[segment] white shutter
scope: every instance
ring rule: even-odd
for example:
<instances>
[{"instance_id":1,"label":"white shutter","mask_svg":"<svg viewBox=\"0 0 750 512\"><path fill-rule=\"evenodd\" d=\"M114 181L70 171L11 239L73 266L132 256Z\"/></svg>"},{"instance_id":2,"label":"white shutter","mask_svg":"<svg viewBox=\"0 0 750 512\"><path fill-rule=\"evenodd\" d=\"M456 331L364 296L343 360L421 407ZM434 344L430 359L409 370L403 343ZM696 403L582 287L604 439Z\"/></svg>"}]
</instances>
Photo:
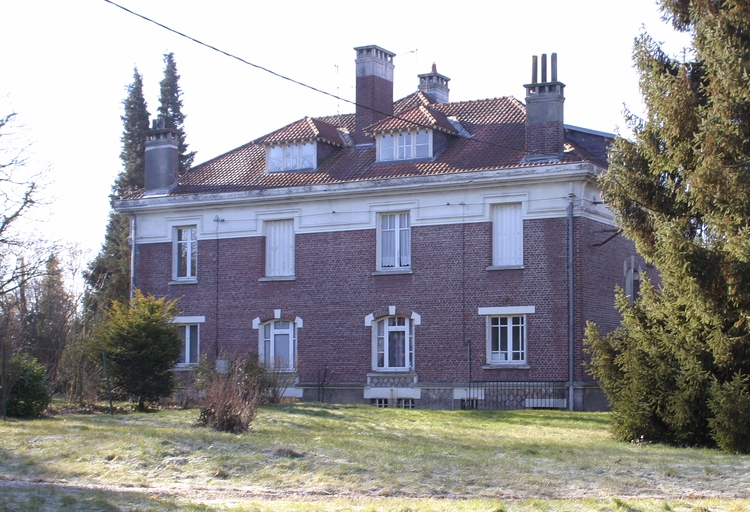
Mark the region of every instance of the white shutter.
<instances>
[{"instance_id":1,"label":"white shutter","mask_svg":"<svg viewBox=\"0 0 750 512\"><path fill-rule=\"evenodd\" d=\"M523 226L522 209L520 203L514 203L512 204L496 205L493 209L493 266L523 266Z\"/></svg>"},{"instance_id":2,"label":"white shutter","mask_svg":"<svg viewBox=\"0 0 750 512\"><path fill-rule=\"evenodd\" d=\"M266 221L266 276L293 276L295 273L294 229L293 220L282 220L278 221Z\"/></svg>"}]
</instances>

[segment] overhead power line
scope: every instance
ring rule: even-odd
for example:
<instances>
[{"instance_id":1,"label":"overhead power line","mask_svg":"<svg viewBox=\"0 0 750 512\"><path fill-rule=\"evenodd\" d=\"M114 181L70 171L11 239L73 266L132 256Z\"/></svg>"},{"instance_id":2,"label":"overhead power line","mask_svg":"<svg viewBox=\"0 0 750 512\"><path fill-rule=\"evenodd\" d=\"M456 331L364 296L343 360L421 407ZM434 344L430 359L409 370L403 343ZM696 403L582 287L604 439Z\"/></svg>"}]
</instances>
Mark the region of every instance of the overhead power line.
<instances>
[{"instance_id":1,"label":"overhead power line","mask_svg":"<svg viewBox=\"0 0 750 512\"><path fill-rule=\"evenodd\" d=\"M433 127L404 118L400 116L387 113L339 96L335 94L325 91L300 81L286 76L260 65L251 62L243 58L209 44L136 12L121 5L111 0L104 0L105 2L121 9L126 12L200 45L222 54L228 57L277 77L313 91L347 103L358 107L367 109L371 111L387 117L404 121L421 128L430 129ZM522 151L522 148L515 147L471 137L466 137L460 134L456 134L457 136L481 143L493 146L516 151Z\"/></svg>"}]
</instances>

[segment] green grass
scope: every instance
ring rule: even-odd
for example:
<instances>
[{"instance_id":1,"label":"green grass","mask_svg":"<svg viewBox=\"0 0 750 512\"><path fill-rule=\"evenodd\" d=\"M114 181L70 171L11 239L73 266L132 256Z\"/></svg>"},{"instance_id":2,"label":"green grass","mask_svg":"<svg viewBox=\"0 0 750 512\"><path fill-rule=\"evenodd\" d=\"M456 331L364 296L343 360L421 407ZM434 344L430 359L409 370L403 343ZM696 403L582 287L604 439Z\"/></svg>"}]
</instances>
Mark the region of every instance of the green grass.
<instances>
[{"instance_id":1,"label":"green grass","mask_svg":"<svg viewBox=\"0 0 750 512\"><path fill-rule=\"evenodd\" d=\"M611 440L606 413L574 413L559 411L439 411L378 409L368 406L289 404L263 407L249 432L238 436L194 427L196 410L172 410L146 414L64 414L42 419L0 421L0 509L5 510L358 510L498 510L599 510L603 511L670 510L750 510L750 457L703 449L678 448L651 444L632 445Z\"/></svg>"}]
</instances>

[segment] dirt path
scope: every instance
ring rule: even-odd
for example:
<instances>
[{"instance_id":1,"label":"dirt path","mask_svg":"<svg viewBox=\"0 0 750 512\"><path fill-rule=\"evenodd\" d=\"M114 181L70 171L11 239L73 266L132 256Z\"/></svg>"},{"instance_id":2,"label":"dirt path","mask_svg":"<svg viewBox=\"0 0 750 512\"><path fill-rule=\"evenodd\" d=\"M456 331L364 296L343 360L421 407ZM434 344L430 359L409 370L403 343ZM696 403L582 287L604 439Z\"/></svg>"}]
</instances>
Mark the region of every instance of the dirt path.
<instances>
[{"instance_id":1,"label":"dirt path","mask_svg":"<svg viewBox=\"0 0 750 512\"><path fill-rule=\"evenodd\" d=\"M580 491L574 492L546 493L542 496L514 492L485 494L420 494L400 492L383 492L375 489L369 492L337 491L330 489L278 490L260 487L226 487L174 484L141 486L71 482L63 480L42 480L10 479L0 475L0 489L28 490L50 488L63 488L72 491L99 491L107 493L148 495L154 499L164 499L187 500L207 503L212 502L240 502L250 499L258 499L273 500L278 499L303 501L307 500L339 498L344 499L371 498L443 499L452 500L479 499L519 500L537 498L552 500L562 499L567 500L594 499L607 500L614 496L601 493ZM693 492L673 492L648 495L638 493L631 495L616 495L621 499L649 499L667 501L675 500L718 499L750 499L746 491L737 488L736 492L719 491Z\"/></svg>"}]
</instances>

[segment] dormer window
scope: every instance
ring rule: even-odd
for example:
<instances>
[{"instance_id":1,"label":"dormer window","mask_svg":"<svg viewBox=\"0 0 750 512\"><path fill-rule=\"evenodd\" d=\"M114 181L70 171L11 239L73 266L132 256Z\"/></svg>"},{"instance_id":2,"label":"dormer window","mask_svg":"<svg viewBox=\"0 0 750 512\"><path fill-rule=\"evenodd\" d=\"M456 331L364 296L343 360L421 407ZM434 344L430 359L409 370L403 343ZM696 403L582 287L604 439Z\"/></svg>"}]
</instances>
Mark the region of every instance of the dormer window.
<instances>
[{"instance_id":1,"label":"dormer window","mask_svg":"<svg viewBox=\"0 0 750 512\"><path fill-rule=\"evenodd\" d=\"M269 172L277 172L315 169L316 165L316 144L312 142L304 143L293 143L271 146L267 148L267 168Z\"/></svg>"},{"instance_id":2,"label":"dormer window","mask_svg":"<svg viewBox=\"0 0 750 512\"><path fill-rule=\"evenodd\" d=\"M398 160L409 160L430 158L432 155L432 131L428 130L413 132L404 132L392 134L383 134L377 137L378 147L378 161L383 162Z\"/></svg>"}]
</instances>

